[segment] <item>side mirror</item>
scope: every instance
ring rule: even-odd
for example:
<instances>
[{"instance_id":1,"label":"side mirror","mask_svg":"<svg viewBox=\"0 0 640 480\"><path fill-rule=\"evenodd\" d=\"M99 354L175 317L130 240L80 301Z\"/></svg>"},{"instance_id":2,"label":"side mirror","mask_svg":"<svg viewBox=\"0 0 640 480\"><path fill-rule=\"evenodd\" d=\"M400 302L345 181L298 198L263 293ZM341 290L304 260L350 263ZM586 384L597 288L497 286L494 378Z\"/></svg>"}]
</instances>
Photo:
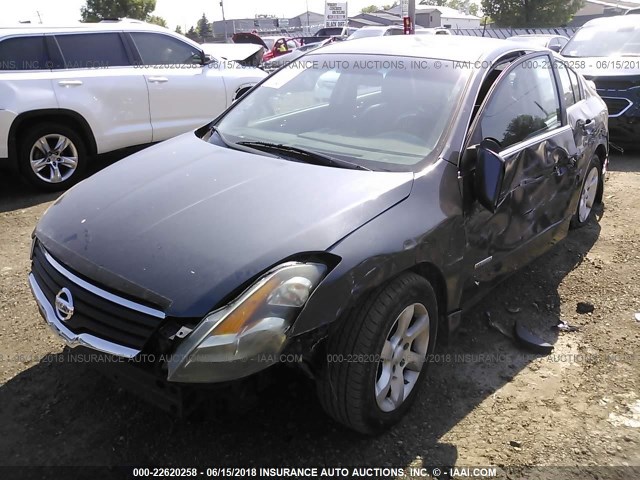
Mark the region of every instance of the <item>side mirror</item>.
<instances>
[{"instance_id":1,"label":"side mirror","mask_svg":"<svg viewBox=\"0 0 640 480\"><path fill-rule=\"evenodd\" d=\"M211 64L215 59L212 55L208 54L206 54L203 52L201 56L202 60L202 64L203 66Z\"/></svg>"},{"instance_id":2,"label":"side mirror","mask_svg":"<svg viewBox=\"0 0 640 480\"><path fill-rule=\"evenodd\" d=\"M552 45L554 46L549 46L548 48L553 51L558 53L559 51L560 53L561 47L558 45Z\"/></svg>"},{"instance_id":3,"label":"side mirror","mask_svg":"<svg viewBox=\"0 0 640 480\"><path fill-rule=\"evenodd\" d=\"M474 190L476 197L481 205L493 213L496 211L503 182L505 173L505 161L501 156L481 145L478 149L477 154L477 162L475 171Z\"/></svg>"}]
</instances>

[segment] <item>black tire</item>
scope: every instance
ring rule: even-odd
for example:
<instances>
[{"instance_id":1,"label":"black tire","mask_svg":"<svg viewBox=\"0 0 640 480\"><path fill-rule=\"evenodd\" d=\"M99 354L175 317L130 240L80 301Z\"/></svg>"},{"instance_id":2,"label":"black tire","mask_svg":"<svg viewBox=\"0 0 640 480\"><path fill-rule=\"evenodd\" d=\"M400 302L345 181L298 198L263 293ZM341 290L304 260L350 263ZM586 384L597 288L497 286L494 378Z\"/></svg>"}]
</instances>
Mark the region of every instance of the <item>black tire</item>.
<instances>
[{"instance_id":1,"label":"black tire","mask_svg":"<svg viewBox=\"0 0 640 480\"><path fill-rule=\"evenodd\" d=\"M58 124L51 122L42 122L29 127L21 135L18 147L18 162L21 173L31 184L43 191L58 191L67 189L82 179L88 162L86 144L82 137L71 128L63 124ZM34 170L31 165L32 148L34 155L45 157L44 152L35 146L39 139L46 138L49 146L53 152L56 141L56 137L64 136L70 142L59 156L77 158L76 168L69 167L62 163L58 164L58 171L61 172L60 180L56 181L53 172L53 166L49 165L45 166L39 175ZM47 181L41 177L49 177L51 181Z\"/></svg>"},{"instance_id":2,"label":"black tire","mask_svg":"<svg viewBox=\"0 0 640 480\"><path fill-rule=\"evenodd\" d=\"M318 394L323 407L330 416L347 427L365 434L373 434L385 430L399 421L414 401L424 377L428 363L424 362L413 387L402 403L394 411L383 411L376 400L375 389L382 364L377 359L400 314L406 307L416 303L423 304L428 314L428 346L423 358L433 351L436 340L438 320L438 310L436 296L433 289L427 280L415 273L404 273L374 291L330 332L327 342L327 360L317 381Z\"/></svg>"},{"instance_id":3,"label":"black tire","mask_svg":"<svg viewBox=\"0 0 640 480\"><path fill-rule=\"evenodd\" d=\"M574 229L580 228L589 223L594 216L595 207L601 196L603 186L602 171L600 160L595 154L591 159L588 166L583 180L581 185L580 196L576 210L571 220L570 227ZM581 208L583 205L583 198L586 188L589 188L589 195L593 195L592 200L592 205L587 216L581 218ZM591 175L597 175L597 179L594 185L590 181Z\"/></svg>"}]
</instances>

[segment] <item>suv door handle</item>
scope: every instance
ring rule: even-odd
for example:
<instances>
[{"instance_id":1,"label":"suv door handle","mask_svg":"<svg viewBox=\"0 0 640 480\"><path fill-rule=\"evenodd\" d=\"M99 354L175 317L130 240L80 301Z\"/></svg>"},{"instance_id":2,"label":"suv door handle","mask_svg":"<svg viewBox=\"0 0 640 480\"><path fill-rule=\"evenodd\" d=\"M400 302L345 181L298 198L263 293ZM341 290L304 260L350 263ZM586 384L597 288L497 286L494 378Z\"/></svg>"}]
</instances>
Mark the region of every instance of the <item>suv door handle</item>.
<instances>
[{"instance_id":1,"label":"suv door handle","mask_svg":"<svg viewBox=\"0 0 640 480\"><path fill-rule=\"evenodd\" d=\"M153 77L149 77L149 82L154 83L164 83L168 82L168 78L167 77L157 76L151 76Z\"/></svg>"},{"instance_id":2,"label":"suv door handle","mask_svg":"<svg viewBox=\"0 0 640 480\"><path fill-rule=\"evenodd\" d=\"M83 82L80 80L62 80L57 83L61 86L67 87L74 86L79 86L83 85Z\"/></svg>"}]
</instances>

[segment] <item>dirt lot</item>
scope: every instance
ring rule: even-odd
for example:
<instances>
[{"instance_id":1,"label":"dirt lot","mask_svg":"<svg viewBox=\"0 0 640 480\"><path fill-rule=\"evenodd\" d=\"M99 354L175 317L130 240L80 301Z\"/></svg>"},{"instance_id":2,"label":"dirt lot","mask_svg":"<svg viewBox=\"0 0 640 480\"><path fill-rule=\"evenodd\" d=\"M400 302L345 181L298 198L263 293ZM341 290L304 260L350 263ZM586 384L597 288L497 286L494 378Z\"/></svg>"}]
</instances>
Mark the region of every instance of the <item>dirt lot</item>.
<instances>
[{"instance_id":1,"label":"dirt lot","mask_svg":"<svg viewBox=\"0 0 640 480\"><path fill-rule=\"evenodd\" d=\"M614 156L600 220L572 234L539 260L515 276L467 315L456 344L439 348L443 360L430 366L431 376L411 414L395 429L377 438L364 438L338 427L322 413L311 384L297 375L294 382L277 381L262 397L260 405L249 411L222 414L215 409L204 409L187 421L180 421L152 407L100 377L84 365L41 359L63 350L63 344L44 326L28 288L30 232L55 196L35 193L14 177L0 171L0 465L229 465L286 466L317 465L369 465L402 467L423 465L500 466L499 478L640 478L640 431L640 322L633 318L640 309L640 155ZM487 311L494 322L508 327L518 318L556 346L549 356L529 354L517 348L511 340L487 324ZM558 333L550 328L562 318L581 329L576 333ZM591 314L577 314L577 302L590 302L595 308ZM38 472L23 470L18 478L36 477ZM582 467L576 471L558 471L557 466Z\"/></svg>"}]
</instances>

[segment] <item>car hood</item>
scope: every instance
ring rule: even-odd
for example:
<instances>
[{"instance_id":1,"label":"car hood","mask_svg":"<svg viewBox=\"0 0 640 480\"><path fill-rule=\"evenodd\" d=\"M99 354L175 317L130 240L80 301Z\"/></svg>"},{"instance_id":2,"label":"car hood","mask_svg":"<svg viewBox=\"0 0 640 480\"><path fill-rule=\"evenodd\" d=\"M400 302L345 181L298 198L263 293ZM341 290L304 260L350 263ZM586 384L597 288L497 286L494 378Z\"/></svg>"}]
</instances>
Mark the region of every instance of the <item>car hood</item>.
<instances>
[{"instance_id":1,"label":"car hood","mask_svg":"<svg viewBox=\"0 0 640 480\"><path fill-rule=\"evenodd\" d=\"M257 35L250 33L235 33L232 37L232 41L236 44L254 44L259 45L263 47L267 50L269 49L264 41Z\"/></svg>"},{"instance_id":2,"label":"car hood","mask_svg":"<svg viewBox=\"0 0 640 480\"><path fill-rule=\"evenodd\" d=\"M202 140L193 133L188 133L133 155L98 173L69 190L50 207L36 228L36 237L57 260L94 283L127 296L161 306L168 316L201 317L238 288L281 261L299 253L324 251L373 218L409 196L414 174L407 172L376 172L333 168L306 164L218 147Z\"/></svg>"},{"instance_id":3,"label":"car hood","mask_svg":"<svg viewBox=\"0 0 640 480\"><path fill-rule=\"evenodd\" d=\"M220 44L206 43L201 45L204 52L218 58L234 61L241 63L247 62L252 60L252 57L256 57L264 51L264 47L257 44Z\"/></svg>"}]
</instances>

